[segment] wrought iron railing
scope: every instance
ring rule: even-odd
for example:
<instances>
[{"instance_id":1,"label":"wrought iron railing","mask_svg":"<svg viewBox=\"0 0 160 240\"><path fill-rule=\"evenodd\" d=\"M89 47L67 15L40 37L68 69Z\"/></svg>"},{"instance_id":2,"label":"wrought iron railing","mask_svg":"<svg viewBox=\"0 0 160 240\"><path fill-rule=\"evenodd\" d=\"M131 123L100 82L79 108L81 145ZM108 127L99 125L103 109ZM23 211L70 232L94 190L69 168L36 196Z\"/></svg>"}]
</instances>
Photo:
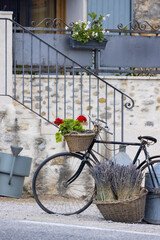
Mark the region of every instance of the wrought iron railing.
<instances>
[{"instance_id":1,"label":"wrought iron railing","mask_svg":"<svg viewBox=\"0 0 160 240\"><path fill-rule=\"evenodd\" d=\"M90 115L94 118L100 118L107 121L111 131L113 132L113 139L124 141L125 111L131 109L134 105L133 99L112 85L66 56L62 53L30 31L12 20L8 19L0 19L0 21L12 22L13 26L13 94L8 93L7 82L7 75L5 79L5 89L3 95L7 95L50 123L54 125L54 119L58 117L63 118L75 118L79 115ZM47 54L48 63L46 67L47 71L44 75L42 71L43 63L43 56L44 50ZM16 40L17 28L22 30L21 41L17 42ZM22 66L18 66L17 59L17 54L21 54ZM29 56L30 62L26 67L25 62L26 53ZM7 44L7 24L5 24L5 41ZM35 71L33 64L33 59L37 61L37 71ZM30 48L26 49L25 41L30 41ZM59 60L63 61L63 65L59 65ZM91 123L89 122L89 128L91 128ZM5 66L7 69L7 61Z\"/></svg>"},{"instance_id":2,"label":"wrought iron railing","mask_svg":"<svg viewBox=\"0 0 160 240\"><path fill-rule=\"evenodd\" d=\"M91 68L96 74L114 74L130 76L152 76L160 73L160 68L158 64L159 60L157 60L155 66L150 67L142 66L136 66L136 62L134 65L128 66L121 66L120 64L116 66L101 66L101 62L104 57L101 51L97 50L93 50L93 64ZM138 22L135 18L134 20L130 22L126 25L120 24L117 27L117 29L105 29L107 35L130 36L149 36L152 38L154 37L159 38L160 34L159 25L152 24L146 21L142 23ZM59 33L66 33L71 34L72 28L74 23L66 24L63 20L59 18L53 19L50 18L46 18L44 19L38 23L34 22L34 21L31 23L31 27L27 27L28 30L33 32L36 33L48 33L52 34ZM17 31L21 33L22 28L17 26ZM61 22L64 26L68 27L66 28L62 28ZM148 65L149 65L150 59L149 57L148 61ZM148 49L144 50L147 51Z\"/></svg>"},{"instance_id":3,"label":"wrought iron railing","mask_svg":"<svg viewBox=\"0 0 160 240\"><path fill-rule=\"evenodd\" d=\"M160 34L160 25L156 24L152 24L147 21L141 22L140 22L136 19L131 20L128 24L124 26L122 23L118 24L117 29L106 29L106 33L108 30L108 32L120 34L120 35L123 34L129 33L130 34L137 33L141 34L142 33L149 33L156 34L154 35ZM69 24L63 21L63 19L59 18L52 19L50 18L45 18L39 22L32 21L30 27L27 27L28 30L34 30L32 31L40 30L45 31L43 30L52 31L71 31L74 24L73 22L69 23ZM61 24L62 24L68 28L62 28ZM44 25L42 28L42 24Z\"/></svg>"}]
</instances>

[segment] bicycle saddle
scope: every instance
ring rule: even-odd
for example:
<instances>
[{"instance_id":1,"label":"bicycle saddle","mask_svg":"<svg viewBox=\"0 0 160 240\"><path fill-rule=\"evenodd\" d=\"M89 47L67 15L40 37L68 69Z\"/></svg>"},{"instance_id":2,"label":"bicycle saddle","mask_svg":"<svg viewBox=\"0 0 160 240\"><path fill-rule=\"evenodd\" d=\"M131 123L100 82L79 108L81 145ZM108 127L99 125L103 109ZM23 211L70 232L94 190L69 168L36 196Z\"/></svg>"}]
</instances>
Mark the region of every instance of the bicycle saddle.
<instances>
[{"instance_id":1,"label":"bicycle saddle","mask_svg":"<svg viewBox=\"0 0 160 240\"><path fill-rule=\"evenodd\" d=\"M144 140L153 142L154 143L158 142L157 141L157 139L153 137L149 136L140 136L137 138L141 141Z\"/></svg>"}]
</instances>

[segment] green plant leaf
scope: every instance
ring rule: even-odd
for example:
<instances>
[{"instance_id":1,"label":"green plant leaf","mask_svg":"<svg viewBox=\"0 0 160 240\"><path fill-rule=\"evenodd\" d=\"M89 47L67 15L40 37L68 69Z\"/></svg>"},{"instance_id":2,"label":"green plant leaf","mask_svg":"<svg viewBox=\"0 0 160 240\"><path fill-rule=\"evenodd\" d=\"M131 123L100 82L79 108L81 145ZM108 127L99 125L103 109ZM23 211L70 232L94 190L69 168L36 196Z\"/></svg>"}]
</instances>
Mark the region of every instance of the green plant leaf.
<instances>
[{"instance_id":1,"label":"green plant leaf","mask_svg":"<svg viewBox=\"0 0 160 240\"><path fill-rule=\"evenodd\" d=\"M83 129L83 127L82 123L77 120L71 119L65 119L62 121L64 121L61 125L60 123L59 130L55 135L56 141L57 142L61 142L62 140L62 136L64 136L64 135L73 131L85 131L85 129Z\"/></svg>"},{"instance_id":2,"label":"green plant leaf","mask_svg":"<svg viewBox=\"0 0 160 240\"><path fill-rule=\"evenodd\" d=\"M102 24L104 16L102 15L99 16L99 18L97 18L97 14L96 14L93 12L88 14L91 18L91 22L86 22L80 21L75 23L73 28L72 29L72 33L73 31L72 37L83 44L87 43L89 40L94 39L95 39L100 42L103 42L104 38L104 33L101 31L103 31Z\"/></svg>"},{"instance_id":3,"label":"green plant leaf","mask_svg":"<svg viewBox=\"0 0 160 240\"><path fill-rule=\"evenodd\" d=\"M76 131L85 131L83 128L82 124L77 120L74 121L73 130Z\"/></svg>"},{"instance_id":4,"label":"green plant leaf","mask_svg":"<svg viewBox=\"0 0 160 240\"><path fill-rule=\"evenodd\" d=\"M57 142L62 142L62 137L60 133L58 131L55 135L56 142L59 143Z\"/></svg>"}]
</instances>

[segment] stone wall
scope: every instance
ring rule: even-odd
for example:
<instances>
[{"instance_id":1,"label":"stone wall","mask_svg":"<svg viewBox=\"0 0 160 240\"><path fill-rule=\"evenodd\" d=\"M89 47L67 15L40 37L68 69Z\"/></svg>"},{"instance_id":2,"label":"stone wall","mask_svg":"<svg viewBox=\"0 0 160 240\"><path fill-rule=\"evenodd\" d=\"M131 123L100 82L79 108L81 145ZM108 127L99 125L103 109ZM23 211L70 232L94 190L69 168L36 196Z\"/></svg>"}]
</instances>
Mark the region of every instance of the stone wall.
<instances>
[{"instance_id":1,"label":"stone wall","mask_svg":"<svg viewBox=\"0 0 160 240\"><path fill-rule=\"evenodd\" d=\"M12 101L8 105L1 103L0 108L0 125L1 129L0 142L0 151L10 153L10 145L17 145L23 147L22 155L31 157L33 158L30 177L26 178L25 183L28 190L31 190L31 183L34 171L39 164L47 157L56 153L64 150L64 143L55 143L55 133L58 131L55 127L41 119L29 110L16 102ZM140 135L150 135L155 137L158 139L158 143L149 148L150 152L155 155L159 154L160 138L160 79L155 77L111 77L107 76L104 79L114 86L130 96L135 100L135 107L130 110L125 109L124 113L125 127L125 141L133 142L137 142L137 137ZM105 96L100 96L99 101L101 114L99 115L103 118ZM128 148L127 154L128 152L131 157L133 157L136 149ZM112 102L109 101L108 111L109 113ZM88 112L87 107L85 107L86 110L84 114L87 116ZM85 94L87 99L88 92L86 90ZM94 90L95 100L97 101L96 95ZM5 97L1 97L5 102ZM92 112L92 116L94 117L94 112ZM69 109L70 113L71 109Z\"/></svg>"},{"instance_id":2,"label":"stone wall","mask_svg":"<svg viewBox=\"0 0 160 240\"><path fill-rule=\"evenodd\" d=\"M160 12L160 2L157 0L134 0L134 18L139 22L144 23L144 21L148 21L151 25L154 24L152 25L160 24L160 18L159 20Z\"/></svg>"}]
</instances>

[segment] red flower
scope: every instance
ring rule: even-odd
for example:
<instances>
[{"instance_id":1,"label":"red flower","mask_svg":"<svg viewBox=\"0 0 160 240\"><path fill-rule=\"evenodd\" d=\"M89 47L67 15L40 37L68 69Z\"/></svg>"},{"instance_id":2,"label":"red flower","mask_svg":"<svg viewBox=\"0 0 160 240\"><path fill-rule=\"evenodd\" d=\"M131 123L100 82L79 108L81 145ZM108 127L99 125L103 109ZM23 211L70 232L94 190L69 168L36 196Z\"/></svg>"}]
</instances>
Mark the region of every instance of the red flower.
<instances>
[{"instance_id":1,"label":"red flower","mask_svg":"<svg viewBox=\"0 0 160 240\"><path fill-rule=\"evenodd\" d=\"M55 124L59 126L61 124L65 122L61 119L59 118L58 118L54 121Z\"/></svg>"},{"instance_id":2,"label":"red flower","mask_svg":"<svg viewBox=\"0 0 160 240\"><path fill-rule=\"evenodd\" d=\"M86 122L87 121L86 117L85 117L82 115L81 115L76 119L80 122Z\"/></svg>"},{"instance_id":3,"label":"red flower","mask_svg":"<svg viewBox=\"0 0 160 240\"><path fill-rule=\"evenodd\" d=\"M7 5L4 5L3 8L4 11L7 7Z\"/></svg>"}]
</instances>

